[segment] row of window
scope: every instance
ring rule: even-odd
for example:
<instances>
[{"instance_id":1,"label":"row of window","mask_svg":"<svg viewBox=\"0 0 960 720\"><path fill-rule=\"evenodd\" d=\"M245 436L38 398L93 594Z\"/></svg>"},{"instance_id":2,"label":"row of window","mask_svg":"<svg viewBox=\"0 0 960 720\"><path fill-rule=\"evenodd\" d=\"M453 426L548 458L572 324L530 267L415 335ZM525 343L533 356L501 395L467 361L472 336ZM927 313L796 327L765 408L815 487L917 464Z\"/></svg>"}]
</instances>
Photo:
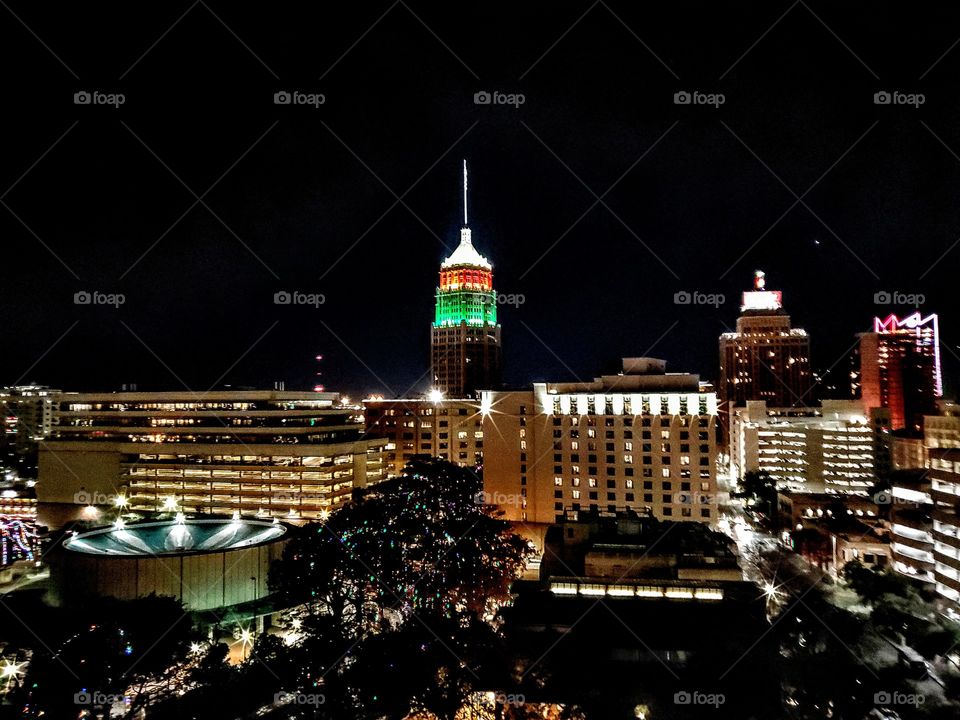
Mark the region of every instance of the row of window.
<instances>
[{"instance_id":1,"label":"row of window","mask_svg":"<svg viewBox=\"0 0 960 720\"><path fill-rule=\"evenodd\" d=\"M690 518L694 517L694 508L687 506L681 506L678 516L682 518ZM629 506L629 509L644 515L653 515L652 508L649 506L640 507L636 506ZM674 517L673 507L668 506L660 508L660 515L664 517ZM707 518L711 517L711 509L700 507L699 512L699 518ZM614 513L625 508L615 504L607 504L607 512ZM554 506L556 512L563 512L565 509L564 503L560 502L556 502ZM569 510L580 511L582 508L580 503L573 503L569 506ZM589 510L595 512L599 510L598 504L589 504Z\"/></svg>"}]
</instances>

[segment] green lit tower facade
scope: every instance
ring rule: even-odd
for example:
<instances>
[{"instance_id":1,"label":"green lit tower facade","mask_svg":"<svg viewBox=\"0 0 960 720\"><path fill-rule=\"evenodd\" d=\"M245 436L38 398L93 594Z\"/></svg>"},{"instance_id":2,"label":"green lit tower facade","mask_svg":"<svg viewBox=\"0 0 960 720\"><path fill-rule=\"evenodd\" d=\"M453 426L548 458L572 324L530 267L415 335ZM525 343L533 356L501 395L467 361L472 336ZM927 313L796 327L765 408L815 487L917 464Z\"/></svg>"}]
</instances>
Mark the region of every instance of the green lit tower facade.
<instances>
[{"instance_id":1,"label":"green lit tower facade","mask_svg":"<svg viewBox=\"0 0 960 720\"><path fill-rule=\"evenodd\" d=\"M441 263L436 299L435 318L431 328L431 359L434 389L452 397L466 397L481 389L495 389L501 385L501 329L497 321L496 293L493 287L492 264L473 247L467 216L467 185L466 164L464 160L464 225L460 232L460 243L451 255Z\"/></svg>"}]
</instances>

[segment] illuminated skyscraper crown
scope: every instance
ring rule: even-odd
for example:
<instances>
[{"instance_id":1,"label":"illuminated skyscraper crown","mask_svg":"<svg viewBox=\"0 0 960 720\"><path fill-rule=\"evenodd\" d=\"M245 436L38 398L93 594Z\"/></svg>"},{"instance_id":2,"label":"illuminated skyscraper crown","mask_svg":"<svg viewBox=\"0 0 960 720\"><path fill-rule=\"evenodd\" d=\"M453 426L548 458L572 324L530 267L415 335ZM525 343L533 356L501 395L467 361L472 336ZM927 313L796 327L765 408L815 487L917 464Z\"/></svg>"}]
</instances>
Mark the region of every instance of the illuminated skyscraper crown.
<instances>
[{"instance_id":1,"label":"illuminated skyscraper crown","mask_svg":"<svg viewBox=\"0 0 960 720\"><path fill-rule=\"evenodd\" d=\"M464 159L463 170L464 224L460 232L460 243L453 253L441 263L440 278L436 306L434 326L455 326L464 323L477 326L496 325L496 299L493 283L492 265L472 244L471 230L468 226L467 205L467 175L466 162Z\"/></svg>"},{"instance_id":2,"label":"illuminated skyscraper crown","mask_svg":"<svg viewBox=\"0 0 960 720\"><path fill-rule=\"evenodd\" d=\"M742 312L753 311L771 311L775 312L782 310L782 295L781 291L770 291L765 289L765 273L761 270L756 270L754 274L754 291L743 292L741 310Z\"/></svg>"}]
</instances>

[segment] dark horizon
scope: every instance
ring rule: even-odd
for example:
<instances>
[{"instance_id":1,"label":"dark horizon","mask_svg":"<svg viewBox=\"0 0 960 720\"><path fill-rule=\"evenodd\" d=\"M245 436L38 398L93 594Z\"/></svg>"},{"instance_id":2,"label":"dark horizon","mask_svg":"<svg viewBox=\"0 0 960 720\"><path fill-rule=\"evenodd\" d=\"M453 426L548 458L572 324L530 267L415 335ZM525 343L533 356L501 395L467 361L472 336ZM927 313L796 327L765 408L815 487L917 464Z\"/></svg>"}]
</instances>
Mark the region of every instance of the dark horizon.
<instances>
[{"instance_id":1,"label":"dark horizon","mask_svg":"<svg viewBox=\"0 0 960 720\"><path fill-rule=\"evenodd\" d=\"M283 5L268 14L216 2L130 10L125 6L65 7L57 23L25 2L11 4L2 34L8 97L0 227L6 239L5 338L0 384L36 382L67 390L193 389L230 385L307 389L318 383L352 397L410 394L428 389L429 335L439 263L459 239L461 158L470 165L470 222L476 247L493 262L497 293L524 295L524 305L501 307L505 379L513 387L539 380L587 379L616 369L622 356L652 355L668 360L668 369L717 381L717 336L733 327L754 269L764 269L796 326L810 332L814 370L846 371L845 355L875 317L911 309L874 303L876 292L923 294L922 312L940 314L945 394L955 393L960 343L949 271L957 267L960 216L953 187L960 177L956 31L960 9L932 5L908 18L889 4L750 4L730 10L701 3L655 9L616 3L439 8L414 2L322 11ZM319 308L274 305L280 290L324 294ZM119 309L74 304L76 292L123 293ZM324 93L320 107L274 105L275 92ZM123 93L121 107L74 104L75 92ZM523 93L521 106L474 104L476 92ZM722 93L722 106L674 104L676 92ZM680 291L725 295L720 307L674 304ZM922 106L875 104L877 92L921 93Z\"/></svg>"}]
</instances>

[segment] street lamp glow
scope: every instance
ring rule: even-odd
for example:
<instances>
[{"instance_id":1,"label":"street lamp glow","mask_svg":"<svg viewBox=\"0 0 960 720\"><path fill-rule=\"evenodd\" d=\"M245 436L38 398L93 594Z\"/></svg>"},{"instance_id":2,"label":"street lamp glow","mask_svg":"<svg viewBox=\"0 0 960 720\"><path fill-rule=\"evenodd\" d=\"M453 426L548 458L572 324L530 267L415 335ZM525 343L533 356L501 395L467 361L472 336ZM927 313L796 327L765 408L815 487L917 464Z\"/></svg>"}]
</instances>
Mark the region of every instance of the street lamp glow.
<instances>
[{"instance_id":1,"label":"street lamp glow","mask_svg":"<svg viewBox=\"0 0 960 720\"><path fill-rule=\"evenodd\" d=\"M164 511L173 511L177 509L177 502L175 496L169 496L164 499L163 506Z\"/></svg>"},{"instance_id":2,"label":"street lamp glow","mask_svg":"<svg viewBox=\"0 0 960 720\"><path fill-rule=\"evenodd\" d=\"M246 628L240 628L239 639L244 646L252 645L253 633L250 629Z\"/></svg>"},{"instance_id":3,"label":"street lamp glow","mask_svg":"<svg viewBox=\"0 0 960 720\"><path fill-rule=\"evenodd\" d=\"M429 391L428 395L429 401L436 403L441 402L444 398L444 394L438 389L434 388Z\"/></svg>"},{"instance_id":4,"label":"street lamp glow","mask_svg":"<svg viewBox=\"0 0 960 720\"><path fill-rule=\"evenodd\" d=\"M115 506L119 508L123 508L127 507L128 503L127 498L123 495L117 495L114 499Z\"/></svg>"}]
</instances>

